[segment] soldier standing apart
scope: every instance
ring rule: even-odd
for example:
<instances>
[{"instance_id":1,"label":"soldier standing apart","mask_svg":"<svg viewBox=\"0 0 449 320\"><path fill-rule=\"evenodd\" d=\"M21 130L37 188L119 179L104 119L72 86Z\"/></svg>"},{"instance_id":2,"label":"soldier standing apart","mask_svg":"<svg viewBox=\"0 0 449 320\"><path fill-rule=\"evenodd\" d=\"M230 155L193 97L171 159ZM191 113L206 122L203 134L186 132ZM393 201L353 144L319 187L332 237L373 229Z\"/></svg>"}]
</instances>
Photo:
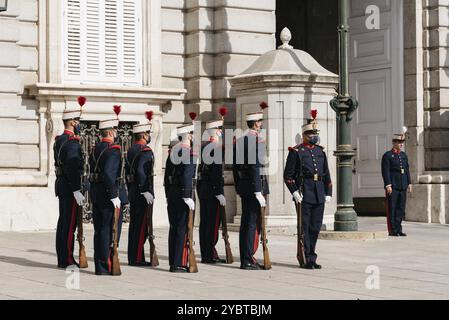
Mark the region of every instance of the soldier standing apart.
<instances>
[{"instance_id":1,"label":"soldier standing apart","mask_svg":"<svg viewBox=\"0 0 449 320\"><path fill-rule=\"evenodd\" d=\"M241 264L240 268L246 270L259 270L264 269L257 262L254 256L257 251L261 229L261 207L266 207L266 201L265 196L269 194L268 182L266 178L263 174L263 166L262 162L265 152L265 141L260 137L263 121L263 112L248 114L246 118L248 129L242 137L236 140L234 147L233 176L237 194L241 197L242 207L242 213L239 238L240 256Z\"/></svg>"},{"instance_id":2,"label":"soldier standing apart","mask_svg":"<svg viewBox=\"0 0 449 320\"><path fill-rule=\"evenodd\" d=\"M195 203L193 199L193 180L195 176L196 168L196 157L192 150L194 125L180 126L177 131L179 143L174 146L168 156L164 179L167 198L169 223L169 256L170 272L189 272L188 264L189 258L187 226L188 222L189 210L195 210Z\"/></svg>"},{"instance_id":3,"label":"soldier standing apart","mask_svg":"<svg viewBox=\"0 0 449 320\"><path fill-rule=\"evenodd\" d=\"M148 146L151 141L151 123L147 124L140 124L133 127L134 138L135 140L134 144L127 153L126 169L128 186L128 193L130 204L130 220L128 242L128 264L132 266L151 266L150 262L145 261L144 249L144 245L148 236L148 231L147 226L148 224L146 212L148 205L152 205L154 201L154 179L153 181L154 155L152 149Z\"/></svg>"},{"instance_id":4,"label":"soldier standing apart","mask_svg":"<svg viewBox=\"0 0 449 320\"><path fill-rule=\"evenodd\" d=\"M318 145L319 141L319 130L316 129L316 111L312 111L313 120L308 124L302 127L302 131L303 143L289 149L289 153L286 164L284 174L284 180L286 185L293 196L293 200L297 203L301 203L302 223L304 238L304 251L306 260L306 264L299 266L305 269L322 269L321 265L317 264L316 245L323 221L325 204L330 202L332 197L332 183L326 155L323 147Z\"/></svg>"},{"instance_id":5,"label":"soldier standing apart","mask_svg":"<svg viewBox=\"0 0 449 320\"><path fill-rule=\"evenodd\" d=\"M226 206L226 200L224 194L223 159L223 146L220 141L222 134L223 120L209 122L205 125L208 132L209 141L203 144L201 153L202 159L198 172L198 196L200 200L200 242L202 262L206 264L225 263L226 260L220 259L215 248L219 238L220 214L220 206Z\"/></svg>"},{"instance_id":6,"label":"soldier standing apart","mask_svg":"<svg viewBox=\"0 0 449 320\"><path fill-rule=\"evenodd\" d=\"M94 251L95 275L111 275L112 271L112 253L114 212L116 208L119 209L127 200L123 190L119 186L119 182L121 167L121 147L116 142L119 120L108 120L100 122L99 128L102 139L94 148L90 160L90 165L92 169L91 186L93 209L94 237ZM120 235L122 216L121 214L118 223L119 227L118 236Z\"/></svg>"},{"instance_id":7,"label":"soldier standing apart","mask_svg":"<svg viewBox=\"0 0 449 320\"><path fill-rule=\"evenodd\" d=\"M405 216L407 193L407 188L410 194L412 189L409 167L408 158L405 152L400 150L404 147L405 137L405 128L404 133L394 135L392 142L393 146L392 150L385 153L382 159L382 175L386 192L387 208L387 221L388 231L390 236L406 236L402 229L402 221Z\"/></svg>"},{"instance_id":8,"label":"soldier standing apart","mask_svg":"<svg viewBox=\"0 0 449 320\"><path fill-rule=\"evenodd\" d=\"M57 225L56 238L56 247L58 263L58 268L66 268L72 265L78 265L73 256L76 224L76 217L78 210L78 206L82 206L84 201L84 197L81 192L81 178L83 171L83 160L80 142L80 138L77 136L80 132L80 123L81 111L64 111L62 118L65 129L63 135L57 136L53 147L56 173L55 193L59 200L59 217Z\"/></svg>"}]
</instances>

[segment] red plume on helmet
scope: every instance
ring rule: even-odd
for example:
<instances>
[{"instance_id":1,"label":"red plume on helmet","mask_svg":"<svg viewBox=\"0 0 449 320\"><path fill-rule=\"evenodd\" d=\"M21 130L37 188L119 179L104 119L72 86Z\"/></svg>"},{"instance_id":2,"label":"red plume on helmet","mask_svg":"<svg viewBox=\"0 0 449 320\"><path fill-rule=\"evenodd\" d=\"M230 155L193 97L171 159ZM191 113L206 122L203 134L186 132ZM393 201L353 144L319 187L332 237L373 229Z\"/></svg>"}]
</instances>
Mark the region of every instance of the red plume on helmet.
<instances>
[{"instance_id":1,"label":"red plume on helmet","mask_svg":"<svg viewBox=\"0 0 449 320\"><path fill-rule=\"evenodd\" d=\"M113 108L114 111L117 116L117 120L118 119L120 114L122 110L121 109L121 105L114 105Z\"/></svg>"},{"instance_id":2,"label":"red plume on helmet","mask_svg":"<svg viewBox=\"0 0 449 320\"><path fill-rule=\"evenodd\" d=\"M260 103L260 108L263 110L267 109L269 106L267 103L267 102L264 101Z\"/></svg>"},{"instance_id":3,"label":"red plume on helmet","mask_svg":"<svg viewBox=\"0 0 449 320\"><path fill-rule=\"evenodd\" d=\"M226 106L222 106L219 110L219 114L223 117L221 118L225 118L228 113L228 108Z\"/></svg>"},{"instance_id":4,"label":"red plume on helmet","mask_svg":"<svg viewBox=\"0 0 449 320\"><path fill-rule=\"evenodd\" d=\"M197 113L193 112L191 112L190 111L189 116L193 122L194 120L195 122L195 120L197 117Z\"/></svg>"},{"instance_id":5,"label":"red plume on helmet","mask_svg":"<svg viewBox=\"0 0 449 320\"><path fill-rule=\"evenodd\" d=\"M81 96L77 98L78 102L78 105L79 103L80 107L83 107L85 104L87 100L85 97Z\"/></svg>"},{"instance_id":6,"label":"red plume on helmet","mask_svg":"<svg viewBox=\"0 0 449 320\"><path fill-rule=\"evenodd\" d=\"M311 115L314 120L316 120L318 113L319 112L315 109L311 110Z\"/></svg>"},{"instance_id":7,"label":"red plume on helmet","mask_svg":"<svg viewBox=\"0 0 449 320\"><path fill-rule=\"evenodd\" d=\"M152 111L147 111L145 114L147 119L151 122L153 118L154 112Z\"/></svg>"}]
</instances>

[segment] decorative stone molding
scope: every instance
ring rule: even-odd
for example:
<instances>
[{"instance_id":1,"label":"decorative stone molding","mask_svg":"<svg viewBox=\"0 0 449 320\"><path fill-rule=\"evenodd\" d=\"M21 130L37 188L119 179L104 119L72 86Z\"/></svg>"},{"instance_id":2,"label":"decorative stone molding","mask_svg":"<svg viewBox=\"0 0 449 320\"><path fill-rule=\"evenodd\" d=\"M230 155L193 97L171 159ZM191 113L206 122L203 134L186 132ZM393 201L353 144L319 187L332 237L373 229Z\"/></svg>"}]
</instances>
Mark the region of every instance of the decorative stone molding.
<instances>
[{"instance_id":1,"label":"decorative stone molding","mask_svg":"<svg viewBox=\"0 0 449 320\"><path fill-rule=\"evenodd\" d=\"M174 100L182 100L186 90L182 89L148 88L150 87L127 87L84 85L73 85L45 83L39 83L28 88L31 96L35 96L39 101L62 100L71 100L75 101L78 96L85 96L89 101L118 102L146 103L147 104L164 105Z\"/></svg>"},{"instance_id":2,"label":"decorative stone molding","mask_svg":"<svg viewBox=\"0 0 449 320\"><path fill-rule=\"evenodd\" d=\"M277 48L281 49L293 49L293 46L289 45L290 40L291 42L292 37L291 33L289 29L285 27L281 32L280 36L280 40L281 40L283 44Z\"/></svg>"}]
</instances>

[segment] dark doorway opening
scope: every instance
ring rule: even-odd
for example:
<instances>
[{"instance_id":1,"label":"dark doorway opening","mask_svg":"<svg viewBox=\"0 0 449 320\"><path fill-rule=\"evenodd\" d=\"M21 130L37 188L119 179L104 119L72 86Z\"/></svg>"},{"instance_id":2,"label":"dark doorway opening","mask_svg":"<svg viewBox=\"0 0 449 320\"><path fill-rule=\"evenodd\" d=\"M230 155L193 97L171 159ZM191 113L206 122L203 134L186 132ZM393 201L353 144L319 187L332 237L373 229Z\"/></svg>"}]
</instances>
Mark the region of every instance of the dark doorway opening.
<instances>
[{"instance_id":1,"label":"dark doorway opening","mask_svg":"<svg viewBox=\"0 0 449 320\"><path fill-rule=\"evenodd\" d=\"M279 40L279 35L284 27L288 27L291 31L293 39L290 43L295 49L299 49L305 51L313 56L320 64L331 72L338 73L338 36L337 32L338 20L338 1L334 0L276 0L276 37L279 45L281 44Z\"/></svg>"}]
</instances>

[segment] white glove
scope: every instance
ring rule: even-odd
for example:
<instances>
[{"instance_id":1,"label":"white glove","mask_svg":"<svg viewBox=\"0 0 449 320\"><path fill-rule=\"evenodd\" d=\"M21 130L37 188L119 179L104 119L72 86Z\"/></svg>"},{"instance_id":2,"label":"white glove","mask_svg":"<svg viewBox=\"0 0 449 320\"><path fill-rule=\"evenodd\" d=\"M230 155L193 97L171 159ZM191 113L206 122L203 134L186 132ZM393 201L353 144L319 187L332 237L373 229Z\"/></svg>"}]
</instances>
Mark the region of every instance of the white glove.
<instances>
[{"instance_id":1,"label":"white glove","mask_svg":"<svg viewBox=\"0 0 449 320\"><path fill-rule=\"evenodd\" d=\"M256 192L255 195L260 204L261 207L266 207L266 200L264 196L263 196L261 192Z\"/></svg>"},{"instance_id":2,"label":"white glove","mask_svg":"<svg viewBox=\"0 0 449 320\"><path fill-rule=\"evenodd\" d=\"M147 202L147 204L153 204L154 200L154 196L149 192L145 192L140 194L143 195L145 198Z\"/></svg>"},{"instance_id":3,"label":"white glove","mask_svg":"<svg viewBox=\"0 0 449 320\"><path fill-rule=\"evenodd\" d=\"M225 199L224 195L217 195L216 197L218 200L221 206L225 207L226 205L226 197Z\"/></svg>"},{"instance_id":4,"label":"white glove","mask_svg":"<svg viewBox=\"0 0 449 320\"><path fill-rule=\"evenodd\" d=\"M74 197L76 202L77 202L78 206L82 206L85 200L85 198L81 192L80 190L73 192Z\"/></svg>"},{"instance_id":5,"label":"white glove","mask_svg":"<svg viewBox=\"0 0 449 320\"><path fill-rule=\"evenodd\" d=\"M299 191L295 191L293 194L293 199L294 197L295 202L299 204L302 203L303 198L301 194L300 195Z\"/></svg>"},{"instance_id":6,"label":"white glove","mask_svg":"<svg viewBox=\"0 0 449 320\"><path fill-rule=\"evenodd\" d=\"M118 198L111 199L109 200L113 203L114 207L114 208L119 209L121 208L121 202L119 198L117 197Z\"/></svg>"},{"instance_id":7,"label":"white glove","mask_svg":"<svg viewBox=\"0 0 449 320\"><path fill-rule=\"evenodd\" d=\"M189 208L189 209L193 211L194 209L195 211L195 201L194 203L193 199L189 198L183 198L184 201Z\"/></svg>"},{"instance_id":8,"label":"white glove","mask_svg":"<svg viewBox=\"0 0 449 320\"><path fill-rule=\"evenodd\" d=\"M332 197L330 196L326 196L325 201L327 202L325 203L330 203L332 199Z\"/></svg>"}]
</instances>

